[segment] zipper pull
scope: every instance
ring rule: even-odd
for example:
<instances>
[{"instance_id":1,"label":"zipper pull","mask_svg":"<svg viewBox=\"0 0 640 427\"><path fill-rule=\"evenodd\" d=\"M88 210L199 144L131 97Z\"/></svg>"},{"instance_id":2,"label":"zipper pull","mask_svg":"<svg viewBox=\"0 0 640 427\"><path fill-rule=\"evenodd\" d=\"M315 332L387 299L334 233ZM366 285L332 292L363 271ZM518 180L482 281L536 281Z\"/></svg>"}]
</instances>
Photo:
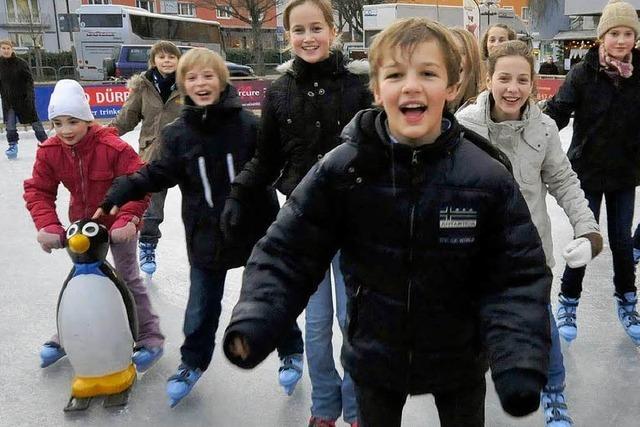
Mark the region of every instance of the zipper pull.
<instances>
[{"instance_id":1,"label":"zipper pull","mask_svg":"<svg viewBox=\"0 0 640 427\"><path fill-rule=\"evenodd\" d=\"M418 157L417 159L418 152L417 150L413 150L412 158L411 163L413 165L417 165L418 163Z\"/></svg>"}]
</instances>

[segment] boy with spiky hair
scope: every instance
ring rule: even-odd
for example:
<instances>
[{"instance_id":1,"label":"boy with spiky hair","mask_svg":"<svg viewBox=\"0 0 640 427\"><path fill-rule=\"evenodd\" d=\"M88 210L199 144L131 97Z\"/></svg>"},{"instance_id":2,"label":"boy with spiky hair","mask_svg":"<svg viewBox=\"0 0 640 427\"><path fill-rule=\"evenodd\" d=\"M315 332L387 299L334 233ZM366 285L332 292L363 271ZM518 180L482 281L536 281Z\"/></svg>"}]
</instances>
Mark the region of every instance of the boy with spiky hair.
<instances>
[{"instance_id":1,"label":"boy with spiky hair","mask_svg":"<svg viewBox=\"0 0 640 427\"><path fill-rule=\"evenodd\" d=\"M342 349L343 364L355 381L360 426L400 426L403 405L409 394L433 393L442 427L484 426L485 373L489 364L502 407L511 415L522 416L537 410L541 390L546 381L550 342L547 308L551 279L539 237L506 160L482 138L461 127L444 106L455 97L461 61L452 36L444 26L426 19L412 18L396 22L379 34L370 49L371 85L379 109L362 110L342 133L343 143L320 160L296 188L264 238L257 243L244 273L243 288L225 335L224 347L227 357L241 368L253 368L273 350L283 332L304 308L331 258L339 248L348 298L347 334Z\"/></svg>"}]
</instances>

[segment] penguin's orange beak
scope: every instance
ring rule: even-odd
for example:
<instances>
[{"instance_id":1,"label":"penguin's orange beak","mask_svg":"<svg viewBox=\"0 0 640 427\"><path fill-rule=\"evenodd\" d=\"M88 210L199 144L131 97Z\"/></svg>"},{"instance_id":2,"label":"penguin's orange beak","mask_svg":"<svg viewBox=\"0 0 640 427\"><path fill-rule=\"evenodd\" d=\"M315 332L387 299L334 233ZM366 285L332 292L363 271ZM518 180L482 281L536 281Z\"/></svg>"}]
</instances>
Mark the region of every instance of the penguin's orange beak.
<instances>
[{"instance_id":1,"label":"penguin's orange beak","mask_svg":"<svg viewBox=\"0 0 640 427\"><path fill-rule=\"evenodd\" d=\"M89 249L90 245L89 238L81 234L76 234L69 239L68 242L69 249L73 252L77 254L81 254L85 252Z\"/></svg>"}]
</instances>

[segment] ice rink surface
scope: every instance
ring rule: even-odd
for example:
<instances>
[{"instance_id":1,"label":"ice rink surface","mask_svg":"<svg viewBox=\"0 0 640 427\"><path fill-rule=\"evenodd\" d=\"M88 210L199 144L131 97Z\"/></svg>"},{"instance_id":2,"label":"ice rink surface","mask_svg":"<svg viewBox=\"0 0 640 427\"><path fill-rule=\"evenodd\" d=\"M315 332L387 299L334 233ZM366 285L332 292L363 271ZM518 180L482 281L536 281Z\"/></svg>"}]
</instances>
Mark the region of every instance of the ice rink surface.
<instances>
[{"instance_id":1,"label":"ice rink surface","mask_svg":"<svg viewBox=\"0 0 640 427\"><path fill-rule=\"evenodd\" d=\"M165 394L165 382L179 364L179 350L183 337L181 327L188 294L188 267L180 209L180 195L178 188L170 189L166 204L165 221L161 228L163 235L157 251L158 269L149 285L149 291L166 337L165 354L155 367L138 379L127 407L119 410L105 410L97 400L85 414L64 415L62 409L67 403L73 369L65 359L46 369L39 369L39 348L55 331L55 309L59 291L71 267L71 262L65 251L59 250L50 255L42 251L36 241L36 230L24 206L22 181L31 175L37 142L31 131L21 131L20 151L17 161L9 161L4 157L5 135L0 133L0 267L0 379L0 426L244 426L305 427L310 415L310 383L306 371L294 394L288 398L277 384L278 360L274 353L254 371L243 371L231 365L217 348L210 367L189 396L173 409L169 408ZM640 352L627 337L617 319L613 294L611 254L607 244L605 227L605 250L589 265L578 315L579 335L571 346L563 348L567 370L567 399L576 427L640 427ZM544 425L541 411L522 419L508 417L500 407L490 379L487 386L486 427L536 427ZM551 197L549 203L557 262L552 300L555 309L560 275L564 266L559 252L573 238L569 222ZM439 426L433 399L428 395L409 398L404 411L403 426ZM242 269L230 271L227 278L218 338L220 338L239 293ZM58 202L58 213L67 226L68 193L61 186ZM342 338L335 322L333 345L337 360ZM136 150L139 128L124 137ZM571 137L571 128L560 133L566 150ZM607 222L604 208L601 223ZM303 327L304 315L298 322Z\"/></svg>"}]
</instances>

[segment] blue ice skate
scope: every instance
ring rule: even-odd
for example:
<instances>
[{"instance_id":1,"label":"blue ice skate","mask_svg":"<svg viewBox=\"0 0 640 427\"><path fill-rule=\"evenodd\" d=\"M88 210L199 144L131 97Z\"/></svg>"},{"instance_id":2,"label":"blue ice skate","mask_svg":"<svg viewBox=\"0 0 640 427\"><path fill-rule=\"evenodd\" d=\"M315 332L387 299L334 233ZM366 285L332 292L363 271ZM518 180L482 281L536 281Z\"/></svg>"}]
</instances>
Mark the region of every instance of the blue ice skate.
<instances>
[{"instance_id":1,"label":"blue ice skate","mask_svg":"<svg viewBox=\"0 0 640 427\"><path fill-rule=\"evenodd\" d=\"M57 342L49 341L44 343L41 349L40 354L41 362L40 367L45 368L53 364L66 355L65 351Z\"/></svg>"},{"instance_id":2,"label":"blue ice skate","mask_svg":"<svg viewBox=\"0 0 640 427\"><path fill-rule=\"evenodd\" d=\"M18 152L18 144L16 143L10 143L6 151L5 152L6 155L9 160L14 160L17 158Z\"/></svg>"},{"instance_id":3,"label":"blue ice skate","mask_svg":"<svg viewBox=\"0 0 640 427\"><path fill-rule=\"evenodd\" d=\"M281 365L279 369L279 383L283 388L287 395L292 395L295 388L302 375L304 362L302 354L294 354L292 355L286 356L281 359Z\"/></svg>"},{"instance_id":4,"label":"blue ice skate","mask_svg":"<svg viewBox=\"0 0 640 427\"><path fill-rule=\"evenodd\" d=\"M563 338L568 342L573 341L577 336L577 332L576 313L579 300L578 298L570 298L560 294L559 299L559 307L557 313L557 326L559 334Z\"/></svg>"},{"instance_id":5,"label":"blue ice skate","mask_svg":"<svg viewBox=\"0 0 640 427\"><path fill-rule=\"evenodd\" d=\"M140 248L139 258L140 268L142 271L150 276L156 271L157 264L156 263L155 254L156 244L152 243L139 242L139 250Z\"/></svg>"},{"instance_id":6,"label":"blue ice skate","mask_svg":"<svg viewBox=\"0 0 640 427\"><path fill-rule=\"evenodd\" d=\"M636 309L637 297L635 292L627 292L622 296L616 295L618 315L620 321L626 332L636 345L640 345L640 317Z\"/></svg>"},{"instance_id":7,"label":"blue ice skate","mask_svg":"<svg viewBox=\"0 0 640 427\"><path fill-rule=\"evenodd\" d=\"M563 392L557 392L543 391L541 395L541 402L545 418L545 427L568 427L573 426L573 421L568 415L568 410Z\"/></svg>"},{"instance_id":8,"label":"blue ice skate","mask_svg":"<svg viewBox=\"0 0 640 427\"><path fill-rule=\"evenodd\" d=\"M171 376L168 380L166 390L169 400L170 407L174 407L186 396L187 396L203 373L200 369L191 368L184 364L180 364L175 375Z\"/></svg>"},{"instance_id":9,"label":"blue ice skate","mask_svg":"<svg viewBox=\"0 0 640 427\"><path fill-rule=\"evenodd\" d=\"M132 360L136 367L137 372L141 373L145 372L153 366L160 358L163 354L163 348L159 347L145 348L147 347L141 347L133 353Z\"/></svg>"}]
</instances>

